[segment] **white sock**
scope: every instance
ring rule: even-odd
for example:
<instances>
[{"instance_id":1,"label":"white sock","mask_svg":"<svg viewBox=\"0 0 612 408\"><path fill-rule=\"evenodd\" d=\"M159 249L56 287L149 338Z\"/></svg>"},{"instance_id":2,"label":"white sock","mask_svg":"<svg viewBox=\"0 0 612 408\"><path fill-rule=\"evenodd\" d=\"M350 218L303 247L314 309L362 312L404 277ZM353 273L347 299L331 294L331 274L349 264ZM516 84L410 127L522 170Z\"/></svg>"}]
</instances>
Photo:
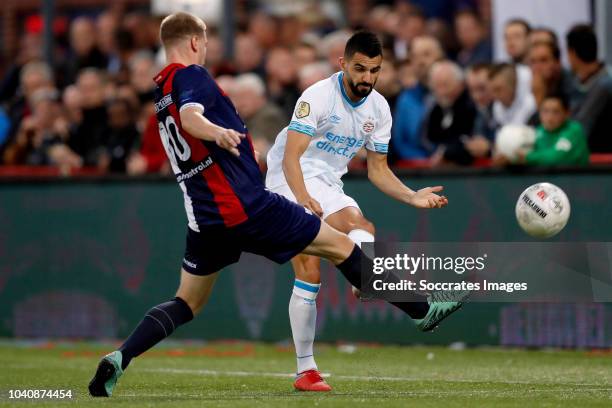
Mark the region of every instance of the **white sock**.
<instances>
[{"instance_id":1,"label":"white sock","mask_svg":"<svg viewBox=\"0 0 612 408\"><path fill-rule=\"evenodd\" d=\"M314 284L295 279L292 295L289 304L289 315L296 353L297 359L297 373L317 368L314 358L313 348L316 326L316 297L320 288L321 284Z\"/></svg>"},{"instance_id":2,"label":"white sock","mask_svg":"<svg viewBox=\"0 0 612 408\"><path fill-rule=\"evenodd\" d=\"M374 235L367 231L362 229L356 229L348 232L348 237L352 240L361 248L363 242L374 242L375 240ZM368 300L368 297L362 294L359 289L353 286L352 288L353 294L361 300ZM373 257L374 254L366 253L370 251L365 251L367 256Z\"/></svg>"},{"instance_id":3,"label":"white sock","mask_svg":"<svg viewBox=\"0 0 612 408\"><path fill-rule=\"evenodd\" d=\"M356 229L354 230L353 230L348 233L348 237L352 240L361 248L361 244L364 242L374 242L375 240L374 235L367 231L362 229Z\"/></svg>"}]
</instances>

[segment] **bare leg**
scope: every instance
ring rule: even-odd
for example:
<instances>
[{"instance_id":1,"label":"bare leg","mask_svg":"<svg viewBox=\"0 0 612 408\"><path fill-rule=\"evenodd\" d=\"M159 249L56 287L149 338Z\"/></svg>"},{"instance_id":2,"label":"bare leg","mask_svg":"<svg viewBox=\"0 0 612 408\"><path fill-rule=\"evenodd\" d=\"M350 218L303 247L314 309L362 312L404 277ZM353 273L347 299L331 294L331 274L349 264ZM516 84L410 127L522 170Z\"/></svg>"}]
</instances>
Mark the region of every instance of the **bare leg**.
<instances>
[{"instance_id":1,"label":"bare leg","mask_svg":"<svg viewBox=\"0 0 612 408\"><path fill-rule=\"evenodd\" d=\"M320 286L320 258L315 256L301 254L292 259L292 263L296 278L289 304L289 315L297 360L297 373L304 373L310 370L318 370L314 357L314 343L316 328L316 299ZM358 229L363 234L368 235L369 230L372 238L374 229L372 224L364 218L357 207L347 207L327 217L336 227L347 233ZM330 389L321 379L321 384L315 379L315 386L305 379L298 379L295 384L296 389L311 390L318 387L325 387L325 391Z\"/></svg>"},{"instance_id":2,"label":"bare leg","mask_svg":"<svg viewBox=\"0 0 612 408\"><path fill-rule=\"evenodd\" d=\"M305 254L322 257L327 259L335 265L339 265L351 255L355 244L347 235L342 233L330 226L326 223L322 221L320 231L313 242L302 252Z\"/></svg>"},{"instance_id":3,"label":"bare leg","mask_svg":"<svg viewBox=\"0 0 612 408\"><path fill-rule=\"evenodd\" d=\"M309 283L318 284L320 283L320 258L313 256L301 254L293 258L291 261L295 274L296 278Z\"/></svg>"},{"instance_id":4,"label":"bare leg","mask_svg":"<svg viewBox=\"0 0 612 408\"><path fill-rule=\"evenodd\" d=\"M366 231L373 235L375 234L375 227L370 221L366 219L358 208L354 207L345 207L345 208L328 216L325 220L329 225L341 232L348 234L352 231L358 229Z\"/></svg>"},{"instance_id":5,"label":"bare leg","mask_svg":"<svg viewBox=\"0 0 612 408\"><path fill-rule=\"evenodd\" d=\"M174 299L153 307L147 312L142 320L125 342L119 349L123 355L122 368L126 368L131 359L140 355L170 335L180 326L192 320L194 316L200 312L208 300L219 272L205 276L199 276L191 274L181 269L181 275L180 284Z\"/></svg>"},{"instance_id":6,"label":"bare leg","mask_svg":"<svg viewBox=\"0 0 612 408\"><path fill-rule=\"evenodd\" d=\"M118 378L122 375L132 359L142 354L170 335L180 326L192 320L195 315L200 312L208 300L219 272L204 276L196 276L181 269L181 275L179 287L174 298L151 308L145 315L141 321L119 349L105 356L100 362L94 376L90 382L88 388L90 395L98 397L108 397L112 395Z\"/></svg>"},{"instance_id":7,"label":"bare leg","mask_svg":"<svg viewBox=\"0 0 612 408\"><path fill-rule=\"evenodd\" d=\"M191 274L182 269L181 270L180 284L176 294L176 296L184 300L189 305L195 317L207 303L215 283L218 276L218 272L204 276L199 276Z\"/></svg>"}]
</instances>

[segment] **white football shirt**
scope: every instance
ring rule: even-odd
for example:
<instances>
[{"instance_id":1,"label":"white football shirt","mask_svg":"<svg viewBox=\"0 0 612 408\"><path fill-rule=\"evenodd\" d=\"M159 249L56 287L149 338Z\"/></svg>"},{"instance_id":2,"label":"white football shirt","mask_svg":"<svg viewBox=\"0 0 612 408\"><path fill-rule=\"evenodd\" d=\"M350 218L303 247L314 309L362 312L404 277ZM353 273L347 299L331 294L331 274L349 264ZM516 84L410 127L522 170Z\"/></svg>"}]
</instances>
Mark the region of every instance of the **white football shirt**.
<instances>
[{"instance_id":1,"label":"white football shirt","mask_svg":"<svg viewBox=\"0 0 612 408\"><path fill-rule=\"evenodd\" d=\"M347 165L362 147L383 154L387 154L392 122L390 108L385 98L375 90L358 102L352 102L348 97L342 84L343 72L338 72L306 89L297 102L290 124L279 133L267 156L267 167L266 186L271 189L287 183L282 169L282 165L288 129L309 135L311 139L310 143L300 160L304 180L319 176L331 184L342 185L341 178L347 171Z\"/></svg>"}]
</instances>

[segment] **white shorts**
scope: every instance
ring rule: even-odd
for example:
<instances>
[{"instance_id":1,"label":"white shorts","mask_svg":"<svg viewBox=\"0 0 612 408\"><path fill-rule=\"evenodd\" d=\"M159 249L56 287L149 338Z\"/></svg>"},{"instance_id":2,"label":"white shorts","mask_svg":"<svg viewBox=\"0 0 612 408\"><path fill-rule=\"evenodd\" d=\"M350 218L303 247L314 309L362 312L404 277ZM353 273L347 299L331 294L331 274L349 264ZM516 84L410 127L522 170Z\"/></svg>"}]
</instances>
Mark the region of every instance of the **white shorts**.
<instances>
[{"instance_id":1,"label":"white shorts","mask_svg":"<svg viewBox=\"0 0 612 408\"><path fill-rule=\"evenodd\" d=\"M345 194L341 187L336 185L331 185L318 177L313 177L305 180L305 185L307 190L311 197L318 201L323 211L322 219L326 219L328 216L348 207L354 207L359 209L357 202L351 197ZM286 197L290 201L298 203L296 199L287 183L268 190Z\"/></svg>"}]
</instances>

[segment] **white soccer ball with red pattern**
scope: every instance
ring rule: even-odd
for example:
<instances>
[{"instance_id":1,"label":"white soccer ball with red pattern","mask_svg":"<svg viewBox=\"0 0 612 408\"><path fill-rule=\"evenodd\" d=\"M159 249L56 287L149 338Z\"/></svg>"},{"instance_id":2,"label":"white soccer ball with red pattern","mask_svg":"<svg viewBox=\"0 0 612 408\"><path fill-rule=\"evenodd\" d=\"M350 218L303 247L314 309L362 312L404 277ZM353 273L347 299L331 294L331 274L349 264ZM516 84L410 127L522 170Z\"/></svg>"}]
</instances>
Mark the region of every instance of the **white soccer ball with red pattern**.
<instances>
[{"instance_id":1,"label":"white soccer ball with red pattern","mask_svg":"<svg viewBox=\"0 0 612 408\"><path fill-rule=\"evenodd\" d=\"M570 203L568 198L562 189L548 182L540 182L529 187L521 193L515 207L515 212L517 220L521 228L528 234L537 238L548 238L554 236L564 228L568 221L570 214Z\"/></svg>"}]
</instances>

